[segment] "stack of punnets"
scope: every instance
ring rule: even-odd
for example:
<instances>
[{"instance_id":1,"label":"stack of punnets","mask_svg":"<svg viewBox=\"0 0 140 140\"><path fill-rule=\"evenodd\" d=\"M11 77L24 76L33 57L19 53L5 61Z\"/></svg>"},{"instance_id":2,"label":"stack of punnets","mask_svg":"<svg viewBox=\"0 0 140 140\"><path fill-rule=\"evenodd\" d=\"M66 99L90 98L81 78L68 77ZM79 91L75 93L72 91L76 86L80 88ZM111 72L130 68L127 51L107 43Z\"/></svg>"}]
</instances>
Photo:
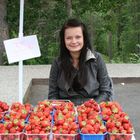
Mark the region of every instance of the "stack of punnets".
<instances>
[{"instance_id":1,"label":"stack of punnets","mask_svg":"<svg viewBox=\"0 0 140 140\"><path fill-rule=\"evenodd\" d=\"M99 104L92 99L91 99L78 106L74 106L74 104L68 100L47 100L39 101L37 105L33 106L30 104L22 104L18 102L15 102L10 105L0 100L0 140L131 140L134 133L133 125L127 113L123 111L122 107L118 102L114 101L106 102L102 102Z\"/></svg>"}]
</instances>

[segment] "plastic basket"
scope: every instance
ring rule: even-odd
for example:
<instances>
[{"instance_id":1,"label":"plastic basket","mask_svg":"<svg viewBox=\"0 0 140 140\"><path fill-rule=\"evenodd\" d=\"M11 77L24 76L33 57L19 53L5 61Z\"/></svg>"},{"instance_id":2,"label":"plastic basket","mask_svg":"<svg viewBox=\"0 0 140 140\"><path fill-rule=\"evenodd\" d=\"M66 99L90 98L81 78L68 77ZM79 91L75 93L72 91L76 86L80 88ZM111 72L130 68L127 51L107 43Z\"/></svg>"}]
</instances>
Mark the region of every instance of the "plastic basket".
<instances>
[{"instance_id":1,"label":"plastic basket","mask_svg":"<svg viewBox=\"0 0 140 140\"><path fill-rule=\"evenodd\" d=\"M50 133L46 134L25 134L25 136L24 140L50 140Z\"/></svg>"},{"instance_id":2,"label":"plastic basket","mask_svg":"<svg viewBox=\"0 0 140 140\"><path fill-rule=\"evenodd\" d=\"M52 138L50 139L55 140L80 140L78 132L77 134L56 134L52 133Z\"/></svg>"},{"instance_id":3,"label":"plastic basket","mask_svg":"<svg viewBox=\"0 0 140 140\"><path fill-rule=\"evenodd\" d=\"M121 133L115 134L109 133L108 135L108 139L111 140L132 140L132 138L134 134L135 133L131 134L119 134Z\"/></svg>"},{"instance_id":4,"label":"plastic basket","mask_svg":"<svg viewBox=\"0 0 140 140\"><path fill-rule=\"evenodd\" d=\"M22 133L9 133L7 134L0 134L0 140L23 140Z\"/></svg>"},{"instance_id":5,"label":"plastic basket","mask_svg":"<svg viewBox=\"0 0 140 140\"><path fill-rule=\"evenodd\" d=\"M0 123L3 123L4 119L5 112L0 112Z\"/></svg>"},{"instance_id":6,"label":"plastic basket","mask_svg":"<svg viewBox=\"0 0 140 140\"><path fill-rule=\"evenodd\" d=\"M83 140L105 140L106 138L107 133L101 134L86 134L80 133L80 139Z\"/></svg>"}]
</instances>

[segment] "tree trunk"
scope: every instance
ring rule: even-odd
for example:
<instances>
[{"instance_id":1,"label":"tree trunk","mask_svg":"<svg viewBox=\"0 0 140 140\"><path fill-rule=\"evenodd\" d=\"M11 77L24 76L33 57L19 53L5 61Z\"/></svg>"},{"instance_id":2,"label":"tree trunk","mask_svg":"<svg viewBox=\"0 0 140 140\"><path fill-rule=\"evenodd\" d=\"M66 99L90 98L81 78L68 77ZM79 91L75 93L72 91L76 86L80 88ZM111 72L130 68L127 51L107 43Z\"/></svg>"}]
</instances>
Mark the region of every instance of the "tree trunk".
<instances>
[{"instance_id":1,"label":"tree trunk","mask_svg":"<svg viewBox=\"0 0 140 140\"><path fill-rule=\"evenodd\" d=\"M108 34L108 45L109 43L108 51L109 57L109 61L111 64L112 56L112 45L113 47L112 42L112 33L111 30Z\"/></svg>"},{"instance_id":2,"label":"tree trunk","mask_svg":"<svg viewBox=\"0 0 140 140\"><path fill-rule=\"evenodd\" d=\"M121 35L122 29L120 23L118 23L117 28L117 51L120 52L122 51L121 44L120 43L121 39Z\"/></svg>"},{"instance_id":3,"label":"tree trunk","mask_svg":"<svg viewBox=\"0 0 140 140\"><path fill-rule=\"evenodd\" d=\"M67 16L70 17L72 16L72 0L66 0L66 6L67 12Z\"/></svg>"},{"instance_id":4,"label":"tree trunk","mask_svg":"<svg viewBox=\"0 0 140 140\"><path fill-rule=\"evenodd\" d=\"M6 40L8 37L8 28L7 24L5 20L6 12L7 11L6 8L7 0L0 0L0 65L4 64L3 63L3 59L4 47L3 40Z\"/></svg>"},{"instance_id":5,"label":"tree trunk","mask_svg":"<svg viewBox=\"0 0 140 140\"><path fill-rule=\"evenodd\" d=\"M91 14L89 18L90 24L89 30L90 29L89 31L91 44L94 49L95 49L94 46L94 40L95 34L94 25L94 21L93 23L94 19L94 16L92 15Z\"/></svg>"}]
</instances>

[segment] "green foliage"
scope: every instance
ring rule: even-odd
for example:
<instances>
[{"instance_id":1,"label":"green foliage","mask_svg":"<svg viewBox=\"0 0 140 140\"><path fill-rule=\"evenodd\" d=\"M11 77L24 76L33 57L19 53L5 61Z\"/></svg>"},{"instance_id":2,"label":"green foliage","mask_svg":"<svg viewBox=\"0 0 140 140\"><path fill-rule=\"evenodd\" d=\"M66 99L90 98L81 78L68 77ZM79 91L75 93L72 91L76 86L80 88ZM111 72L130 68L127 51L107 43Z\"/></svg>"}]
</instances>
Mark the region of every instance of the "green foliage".
<instances>
[{"instance_id":1,"label":"green foliage","mask_svg":"<svg viewBox=\"0 0 140 140\"><path fill-rule=\"evenodd\" d=\"M60 2L53 1L39 0L31 0L29 1L25 1L24 12L24 34L25 36L28 35L36 34L38 38L40 48L41 52L41 56L42 57L24 61L24 64L46 64L51 63L55 56L58 55L58 48L55 46L59 44L57 44L59 28L66 18L65 7L61 0ZM18 33L19 15L19 1L14 1L8 0L7 10L8 8L7 15L7 21L9 25L10 33L10 38L18 37Z\"/></svg>"},{"instance_id":2,"label":"green foliage","mask_svg":"<svg viewBox=\"0 0 140 140\"><path fill-rule=\"evenodd\" d=\"M20 9L19 5L20 3L19 2L21 1L15 0L17 1L9 0L8 0L7 5L7 17L6 17L8 25L9 25L9 32L10 38L14 37L13 38L18 36L18 28L17 28L19 25L18 20L19 22L19 7Z\"/></svg>"},{"instance_id":3,"label":"green foliage","mask_svg":"<svg viewBox=\"0 0 140 140\"><path fill-rule=\"evenodd\" d=\"M140 39L140 2L137 0L134 1L130 0L116 0L118 1L110 0L80 0L72 1L72 11L73 17L79 18L86 23L89 30L89 33L91 37L91 42L96 50L102 53L106 62L119 63L140 63L140 53L139 49ZM50 64L57 55L58 57L59 49L59 32L62 25L64 21L68 18L67 13L66 5L66 1L62 0L50 0L52 1L46 0L25 0L24 17L24 35L30 35L35 34L37 35L41 52L41 57L28 60L24 61L24 64ZM8 0L7 5L7 17L6 17L9 27L9 32L10 38L18 37L19 15L19 0ZM109 55L109 46L112 46L112 60L109 60L108 53ZM111 32L112 36L111 44L109 44L108 37L108 32ZM5 64L8 64L5 57Z\"/></svg>"},{"instance_id":4,"label":"green foliage","mask_svg":"<svg viewBox=\"0 0 140 140\"><path fill-rule=\"evenodd\" d=\"M140 55L139 55L135 53L130 53L129 58L130 56L130 62L133 63L140 63Z\"/></svg>"}]
</instances>

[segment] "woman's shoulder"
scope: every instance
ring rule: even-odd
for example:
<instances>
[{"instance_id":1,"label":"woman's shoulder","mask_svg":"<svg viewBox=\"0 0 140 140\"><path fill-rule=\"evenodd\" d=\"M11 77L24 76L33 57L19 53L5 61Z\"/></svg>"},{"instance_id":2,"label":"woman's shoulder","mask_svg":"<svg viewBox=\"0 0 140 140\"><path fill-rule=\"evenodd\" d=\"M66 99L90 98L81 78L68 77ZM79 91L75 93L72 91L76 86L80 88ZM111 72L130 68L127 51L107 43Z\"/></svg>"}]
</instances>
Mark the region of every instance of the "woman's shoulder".
<instances>
[{"instance_id":1,"label":"woman's shoulder","mask_svg":"<svg viewBox=\"0 0 140 140\"><path fill-rule=\"evenodd\" d=\"M97 51L92 52L94 53L96 60L97 61L103 61L103 58L101 53Z\"/></svg>"},{"instance_id":2,"label":"woman's shoulder","mask_svg":"<svg viewBox=\"0 0 140 140\"><path fill-rule=\"evenodd\" d=\"M102 57L101 53L97 51L92 52L94 53L96 59L99 59L97 58Z\"/></svg>"},{"instance_id":3,"label":"woman's shoulder","mask_svg":"<svg viewBox=\"0 0 140 140\"><path fill-rule=\"evenodd\" d=\"M87 52L86 61L93 60L95 61L93 62L100 61L98 60L102 59L102 57L101 53L97 52L99 51L92 50L88 50Z\"/></svg>"},{"instance_id":4,"label":"woman's shoulder","mask_svg":"<svg viewBox=\"0 0 140 140\"><path fill-rule=\"evenodd\" d=\"M98 67L100 67L105 64L104 60L101 53L97 51L92 52L94 53L95 57L95 62L97 63Z\"/></svg>"}]
</instances>

